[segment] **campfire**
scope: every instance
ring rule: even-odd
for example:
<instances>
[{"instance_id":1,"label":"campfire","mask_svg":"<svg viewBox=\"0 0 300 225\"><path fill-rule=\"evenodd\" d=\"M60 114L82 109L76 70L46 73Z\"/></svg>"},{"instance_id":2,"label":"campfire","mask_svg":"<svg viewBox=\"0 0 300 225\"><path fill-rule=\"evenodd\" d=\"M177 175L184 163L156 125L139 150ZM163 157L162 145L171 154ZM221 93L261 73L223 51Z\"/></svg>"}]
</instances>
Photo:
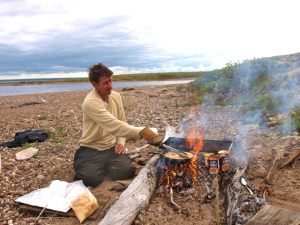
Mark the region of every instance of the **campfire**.
<instances>
[{"instance_id":1,"label":"campfire","mask_svg":"<svg viewBox=\"0 0 300 225\"><path fill-rule=\"evenodd\" d=\"M160 198L168 197L172 209L187 217L191 212L184 202L192 200L203 203L211 203L214 209L213 213L217 224L221 224L221 221L227 221L227 224L233 224L237 222L243 223L256 214L261 207L265 203L258 197L259 193L252 186L253 195L248 190L248 186L242 184L240 180L245 177L244 173L248 166L242 167L238 165L236 157L232 154L239 145L235 142L228 140L204 140L202 134L192 131L187 138L177 137L170 137L165 141L160 149L153 156L126 190L122 194L117 201L110 209L100 224L132 224L139 210L148 204L153 193Z\"/></svg>"},{"instance_id":2,"label":"campfire","mask_svg":"<svg viewBox=\"0 0 300 225\"><path fill-rule=\"evenodd\" d=\"M128 187L120 196L117 202L109 209L100 225L115 224L122 224L127 225L131 224L136 220L135 224L141 224L141 219L143 215L156 216L157 212L162 216L167 216L167 221L173 221L172 212L175 212L183 222L192 215L198 218L205 219L199 214L207 210L212 210L211 214L216 224L224 224L225 220L228 224L243 224L250 218L255 215L265 202L264 199L259 198L261 193L251 185L251 181L247 177L245 173L248 166L248 162L247 157L241 156L242 144L242 140L213 140L205 139L199 123L191 117L184 121L184 126L174 133L181 136L169 136L156 151L150 153L152 156L133 181ZM147 209L150 200L159 208L151 208ZM242 177L246 182L242 183Z\"/></svg>"},{"instance_id":3,"label":"campfire","mask_svg":"<svg viewBox=\"0 0 300 225\"><path fill-rule=\"evenodd\" d=\"M174 189L174 188L178 191L182 190L182 188L188 188L195 184L197 180L198 166L198 153L202 151L203 147L203 142L202 135L197 133L193 128L190 133L186 140L186 148L190 149L192 153L191 156L187 158L183 156L183 157L175 153L171 155L169 152L165 153L165 158L173 159L168 163L167 163L163 169L162 176L161 175L162 182L161 180L163 186L169 189ZM177 149L180 151L182 149ZM198 137L197 139L194 137Z\"/></svg>"},{"instance_id":4,"label":"campfire","mask_svg":"<svg viewBox=\"0 0 300 225\"><path fill-rule=\"evenodd\" d=\"M215 176L222 177L229 171L229 151L233 141L223 140L224 141L216 140L203 140L203 135L192 129L187 138L171 137L165 141L163 146L166 147L159 150L162 156L157 162L158 174L158 188L161 188L164 193L170 196L171 203L180 211L181 207L173 201L173 192L178 193L184 190L192 187L197 184L203 184L207 190L207 195L204 201L207 201L216 195L211 194L215 192L215 184L213 183Z\"/></svg>"}]
</instances>

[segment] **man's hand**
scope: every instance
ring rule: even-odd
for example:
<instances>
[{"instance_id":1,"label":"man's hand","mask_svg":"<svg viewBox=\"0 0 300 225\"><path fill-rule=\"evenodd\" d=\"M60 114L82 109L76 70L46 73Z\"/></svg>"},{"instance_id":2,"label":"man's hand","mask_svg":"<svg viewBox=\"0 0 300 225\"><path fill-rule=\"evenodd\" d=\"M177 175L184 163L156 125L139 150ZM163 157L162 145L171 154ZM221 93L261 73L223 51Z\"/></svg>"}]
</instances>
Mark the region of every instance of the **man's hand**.
<instances>
[{"instance_id":1,"label":"man's hand","mask_svg":"<svg viewBox=\"0 0 300 225\"><path fill-rule=\"evenodd\" d=\"M162 145L163 137L152 131L150 128L147 127L145 128L140 132L140 136L145 139L147 140L148 144L155 145L153 146L158 146L158 147Z\"/></svg>"},{"instance_id":2,"label":"man's hand","mask_svg":"<svg viewBox=\"0 0 300 225\"><path fill-rule=\"evenodd\" d=\"M115 147L115 152L118 154L126 154L128 150L123 144L117 144Z\"/></svg>"}]
</instances>

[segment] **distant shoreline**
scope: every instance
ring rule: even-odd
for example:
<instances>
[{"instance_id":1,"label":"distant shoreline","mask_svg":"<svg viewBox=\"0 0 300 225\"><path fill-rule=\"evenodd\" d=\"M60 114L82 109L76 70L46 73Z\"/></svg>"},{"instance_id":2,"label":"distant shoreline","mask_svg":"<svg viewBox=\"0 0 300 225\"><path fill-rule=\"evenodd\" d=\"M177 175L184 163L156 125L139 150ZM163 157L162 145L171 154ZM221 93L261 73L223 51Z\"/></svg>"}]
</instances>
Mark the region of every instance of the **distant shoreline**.
<instances>
[{"instance_id":1,"label":"distant shoreline","mask_svg":"<svg viewBox=\"0 0 300 225\"><path fill-rule=\"evenodd\" d=\"M82 82L78 83L72 82L65 83L53 83L43 84L35 85L37 84L29 85L18 85L14 86L10 85L4 86L0 86L0 96L23 95L32 94L47 93L62 92L66 92L84 90L90 90L93 86L88 82ZM195 79L174 79L176 80L171 80L149 81L121 81L113 82L113 88L134 88L146 86L163 86L177 84L182 84L189 83Z\"/></svg>"},{"instance_id":2,"label":"distant shoreline","mask_svg":"<svg viewBox=\"0 0 300 225\"><path fill-rule=\"evenodd\" d=\"M119 75L115 75L113 76L113 80L114 82L123 81L160 81L175 80L179 80L194 79L203 75L207 73L208 72L177 72L171 73L159 73L137 74ZM33 85L46 84L65 83L80 83L89 82L88 78L41 78L43 79L38 78L37 79L7 80L0 80L0 86L10 86Z\"/></svg>"}]
</instances>

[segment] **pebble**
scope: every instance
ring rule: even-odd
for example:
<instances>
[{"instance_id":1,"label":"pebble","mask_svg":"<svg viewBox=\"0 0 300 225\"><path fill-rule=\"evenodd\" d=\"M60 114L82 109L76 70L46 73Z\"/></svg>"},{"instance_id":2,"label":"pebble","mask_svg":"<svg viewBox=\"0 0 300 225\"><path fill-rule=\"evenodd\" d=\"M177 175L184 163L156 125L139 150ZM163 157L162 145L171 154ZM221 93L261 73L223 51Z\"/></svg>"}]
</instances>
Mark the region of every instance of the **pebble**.
<instances>
[{"instance_id":1,"label":"pebble","mask_svg":"<svg viewBox=\"0 0 300 225\"><path fill-rule=\"evenodd\" d=\"M160 205L157 209L158 214L162 214L164 211L164 210Z\"/></svg>"},{"instance_id":2,"label":"pebble","mask_svg":"<svg viewBox=\"0 0 300 225\"><path fill-rule=\"evenodd\" d=\"M37 178L40 182L41 181L45 180L45 176L42 175L38 175Z\"/></svg>"}]
</instances>

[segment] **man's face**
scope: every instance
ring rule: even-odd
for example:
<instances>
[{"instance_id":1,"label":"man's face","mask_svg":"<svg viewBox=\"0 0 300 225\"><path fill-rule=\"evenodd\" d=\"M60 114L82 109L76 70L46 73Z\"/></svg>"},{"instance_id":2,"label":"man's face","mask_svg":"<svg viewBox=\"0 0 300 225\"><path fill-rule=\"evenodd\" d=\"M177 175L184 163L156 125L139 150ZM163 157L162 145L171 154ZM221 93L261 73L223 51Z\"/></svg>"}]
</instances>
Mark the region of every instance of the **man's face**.
<instances>
[{"instance_id":1,"label":"man's face","mask_svg":"<svg viewBox=\"0 0 300 225\"><path fill-rule=\"evenodd\" d=\"M101 76L99 81L98 83L94 82L92 82L93 86L101 97L106 97L111 94L112 88L112 76L108 77L109 76Z\"/></svg>"}]
</instances>

